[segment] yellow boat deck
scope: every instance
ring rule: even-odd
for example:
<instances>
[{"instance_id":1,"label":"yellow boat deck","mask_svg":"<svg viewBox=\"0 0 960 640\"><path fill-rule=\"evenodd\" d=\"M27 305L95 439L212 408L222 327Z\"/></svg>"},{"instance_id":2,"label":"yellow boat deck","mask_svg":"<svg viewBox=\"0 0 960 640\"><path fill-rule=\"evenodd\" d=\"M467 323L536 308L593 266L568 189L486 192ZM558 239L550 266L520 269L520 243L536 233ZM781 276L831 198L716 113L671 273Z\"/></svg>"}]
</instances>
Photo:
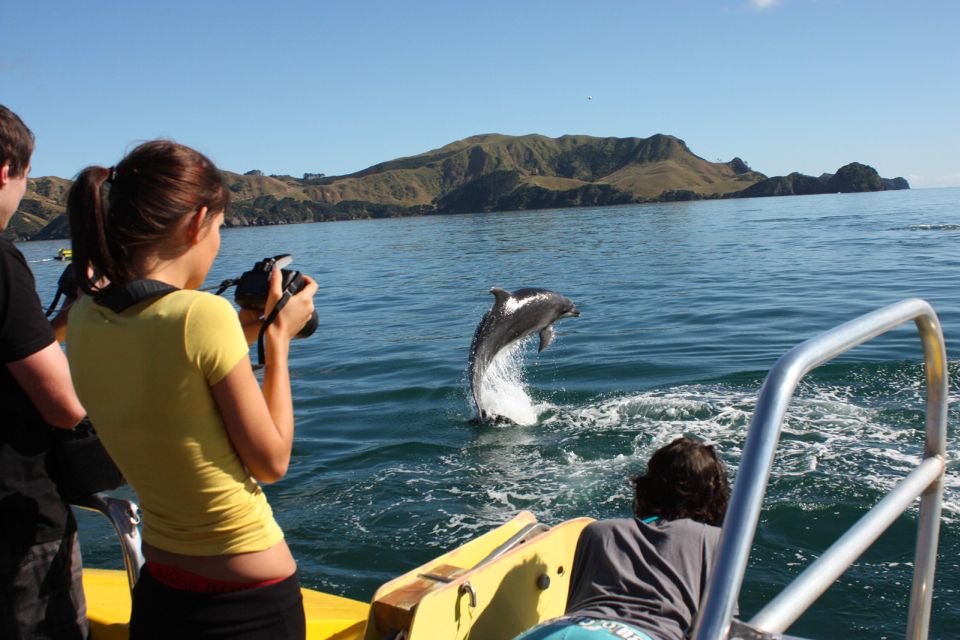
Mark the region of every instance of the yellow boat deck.
<instances>
[{"instance_id":1,"label":"yellow boat deck","mask_svg":"<svg viewBox=\"0 0 960 640\"><path fill-rule=\"evenodd\" d=\"M580 532L592 519L578 518L545 530L536 529L536 518L528 512L522 512L507 523L379 587L371 604L303 588L308 638L312 640L379 640L403 629L409 640L491 640L511 638L537 623L564 613L573 556ZM117 570L85 569L84 582L92 640L127 640L130 609L130 595L126 572Z\"/></svg>"},{"instance_id":2,"label":"yellow boat deck","mask_svg":"<svg viewBox=\"0 0 960 640\"><path fill-rule=\"evenodd\" d=\"M85 569L84 582L92 640L126 640L128 636L127 622L130 616L131 604L128 582L125 572L117 570ZM370 605L359 601L307 589L302 590L307 623L307 637L311 639L355 640L362 639Z\"/></svg>"}]
</instances>

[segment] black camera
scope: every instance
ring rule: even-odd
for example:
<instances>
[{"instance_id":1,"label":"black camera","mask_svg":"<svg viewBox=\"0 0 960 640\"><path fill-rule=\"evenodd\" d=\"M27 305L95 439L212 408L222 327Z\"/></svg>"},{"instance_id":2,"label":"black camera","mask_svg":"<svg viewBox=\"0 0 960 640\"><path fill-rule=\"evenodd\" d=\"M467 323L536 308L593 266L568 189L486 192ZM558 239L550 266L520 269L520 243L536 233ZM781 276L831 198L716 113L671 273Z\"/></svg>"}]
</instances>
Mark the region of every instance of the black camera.
<instances>
[{"instance_id":1,"label":"black camera","mask_svg":"<svg viewBox=\"0 0 960 640\"><path fill-rule=\"evenodd\" d=\"M242 274L235 292L235 301L240 308L255 310L263 310L269 293L271 272L278 267L282 271L282 290L291 296L295 295L305 287L306 283L299 271L285 269L292 261L292 256L288 254L283 254L257 262L252 269ZM313 334L318 326L319 319L315 310L311 317L297 335L296 338L305 338Z\"/></svg>"}]
</instances>

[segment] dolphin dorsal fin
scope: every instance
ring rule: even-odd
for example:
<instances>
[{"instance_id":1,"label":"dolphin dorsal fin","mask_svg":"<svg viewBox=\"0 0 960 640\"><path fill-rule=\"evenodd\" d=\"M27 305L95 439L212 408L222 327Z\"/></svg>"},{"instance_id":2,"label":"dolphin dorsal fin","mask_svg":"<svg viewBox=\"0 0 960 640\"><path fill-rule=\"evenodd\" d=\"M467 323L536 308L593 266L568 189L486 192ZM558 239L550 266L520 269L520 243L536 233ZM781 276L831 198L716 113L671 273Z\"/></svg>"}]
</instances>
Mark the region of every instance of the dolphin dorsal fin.
<instances>
[{"instance_id":1,"label":"dolphin dorsal fin","mask_svg":"<svg viewBox=\"0 0 960 640\"><path fill-rule=\"evenodd\" d=\"M554 332L552 324L543 328L539 333L540 338L540 342L538 352L542 352L552 341L554 336Z\"/></svg>"},{"instance_id":2,"label":"dolphin dorsal fin","mask_svg":"<svg viewBox=\"0 0 960 640\"><path fill-rule=\"evenodd\" d=\"M501 305L505 303L511 296L510 292L498 287L492 287L489 292L494 295L496 299L495 305Z\"/></svg>"}]
</instances>

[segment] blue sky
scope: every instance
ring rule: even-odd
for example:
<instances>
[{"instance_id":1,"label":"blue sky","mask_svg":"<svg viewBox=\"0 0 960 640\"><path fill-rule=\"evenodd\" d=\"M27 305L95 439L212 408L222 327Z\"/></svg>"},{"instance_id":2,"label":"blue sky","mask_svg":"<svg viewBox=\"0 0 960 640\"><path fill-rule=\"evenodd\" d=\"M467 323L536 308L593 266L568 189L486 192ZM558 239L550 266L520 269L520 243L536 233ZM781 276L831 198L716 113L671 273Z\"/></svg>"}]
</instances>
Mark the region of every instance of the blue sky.
<instances>
[{"instance_id":1,"label":"blue sky","mask_svg":"<svg viewBox=\"0 0 960 640\"><path fill-rule=\"evenodd\" d=\"M88 164L113 164L138 141L165 136L203 150L223 169L295 175L309 173L346 174L395 157L417 154L467 136L482 133L647 137L660 132L683 138L694 153L713 161L739 156L765 175L832 172L852 160L871 164L885 177L907 176L914 187L960 186L960 3L955 0L705 0L617 1L379 1L349 2L234 0L34 0L5 3L0 12L0 102L19 113L38 137L33 174L71 177Z\"/></svg>"}]
</instances>

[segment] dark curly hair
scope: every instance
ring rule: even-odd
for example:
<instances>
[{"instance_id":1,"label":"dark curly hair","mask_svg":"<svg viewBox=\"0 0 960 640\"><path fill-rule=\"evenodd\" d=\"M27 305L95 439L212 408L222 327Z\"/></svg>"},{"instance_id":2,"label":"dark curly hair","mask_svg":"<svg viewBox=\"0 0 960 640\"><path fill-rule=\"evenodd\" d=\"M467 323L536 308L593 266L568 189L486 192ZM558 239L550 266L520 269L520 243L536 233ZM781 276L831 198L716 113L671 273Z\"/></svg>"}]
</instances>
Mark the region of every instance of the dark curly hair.
<instances>
[{"instance_id":1,"label":"dark curly hair","mask_svg":"<svg viewBox=\"0 0 960 640\"><path fill-rule=\"evenodd\" d=\"M637 517L657 516L667 520L687 518L710 525L721 526L729 502L730 490L725 466L712 447L682 436L656 451L648 462L646 475L632 477L631 482L635 491L633 510Z\"/></svg>"}]
</instances>

